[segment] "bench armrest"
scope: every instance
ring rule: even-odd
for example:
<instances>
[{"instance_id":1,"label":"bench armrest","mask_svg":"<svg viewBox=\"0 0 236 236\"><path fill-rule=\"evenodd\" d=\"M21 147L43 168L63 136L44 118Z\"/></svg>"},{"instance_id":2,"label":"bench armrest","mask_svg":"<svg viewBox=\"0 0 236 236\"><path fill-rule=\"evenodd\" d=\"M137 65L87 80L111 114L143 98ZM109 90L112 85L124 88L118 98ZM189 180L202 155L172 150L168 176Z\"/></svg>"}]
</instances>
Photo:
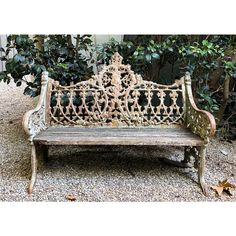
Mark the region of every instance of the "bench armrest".
<instances>
[{"instance_id":1,"label":"bench armrest","mask_svg":"<svg viewBox=\"0 0 236 236\"><path fill-rule=\"evenodd\" d=\"M48 71L47 73L46 71L42 73L41 80L41 92L39 98L38 103L35 109L33 109L25 113L23 117L23 121L22 124L25 131L29 136L29 140L32 141L35 135L37 135L41 130L45 130L47 128L46 125L45 119L46 99L47 88L48 82Z\"/></svg>"},{"instance_id":2,"label":"bench armrest","mask_svg":"<svg viewBox=\"0 0 236 236\"><path fill-rule=\"evenodd\" d=\"M192 93L191 82L190 74L187 72L185 75L184 79L185 83L185 94L186 114L185 120L187 127L189 127L192 132L198 135L207 142L208 142L210 137L214 136L216 128L216 124L214 116L210 113L206 111L198 109L194 101Z\"/></svg>"}]
</instances>

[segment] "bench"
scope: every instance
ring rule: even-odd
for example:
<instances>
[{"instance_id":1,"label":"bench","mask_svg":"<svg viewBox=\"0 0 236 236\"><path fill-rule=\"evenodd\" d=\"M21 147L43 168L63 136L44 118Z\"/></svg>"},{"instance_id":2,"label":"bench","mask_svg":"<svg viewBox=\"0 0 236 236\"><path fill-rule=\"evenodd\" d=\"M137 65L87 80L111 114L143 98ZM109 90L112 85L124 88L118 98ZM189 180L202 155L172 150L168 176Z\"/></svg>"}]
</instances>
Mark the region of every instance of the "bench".
<instances>
[{"instance_id":1,"label":"bench","mask_svg":"<svg viewBox=\"0 0 236 236\"><path fill-rule=\"evenodd\" d=\"M206 149L210 137L214 135L216 126L214 118L210 113L197 108L192 95L190 74L186 73L182 78L169 85L164 85L142 79L140 75L134 73L129 65L122 64L122 57L116 52L112 57L109 65L104 65L102 70L97 75L93 75L89 80L68 86L61 86L58 81L49 78L46 71L42 73L41 82L41 91L37 107L27 112L23 118L23 126L25 131L29 136L29 140L31 144L31 156L32 174L28 192L32 193L37 173L37 157L48 155L48 147L52 145L147 145L184 146L184 159L180 162L169 160L174 165L185 167L194 166L198 171L198 181L205 195L208 190L204 180L204 172Z\"/></svg>"}]
</instances>

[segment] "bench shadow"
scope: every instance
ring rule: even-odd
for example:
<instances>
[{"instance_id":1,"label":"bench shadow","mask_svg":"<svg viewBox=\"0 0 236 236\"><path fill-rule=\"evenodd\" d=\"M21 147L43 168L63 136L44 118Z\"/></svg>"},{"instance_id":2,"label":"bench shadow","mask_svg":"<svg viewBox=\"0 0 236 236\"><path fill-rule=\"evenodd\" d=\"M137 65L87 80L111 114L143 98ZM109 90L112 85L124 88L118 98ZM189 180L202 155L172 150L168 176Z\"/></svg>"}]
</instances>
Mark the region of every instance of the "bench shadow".
<instances>
[{"instance_id":1,"label":"bench shadow","mask_svg":"<svg viewBox=\"0 0 236 236\"><path fill-rule=\"evenodd\" d=\"M154 175L158 173L159 174L168 177L170 171L186 179L192 179L193 182L196 182L194 178L189 173L185 173L182 168L174 167L159 161L159 158L167 158L173 156L182 161L183 155L183 148L179 147L170 147L136 146L98 146L100 147L92 146L87 146L85 147L54 147L50 148L49 156L46 162L44 159L39 160L39 171L49 171L58 173L64 168L72 170L70 174L74 177L79 178L80 174L82 173L86 175L90 173L94 173L108 175L112 173L133 177L135 178L137 175L144 174Z\"/></svg>"},{"instance_id":2,"label":"bench shadow","mask_svg":"<svg viewBox=\"0 0 236 236\"><path fill-rule=\"evenodd\" d=\"M177 159L182 160L183 156L183 149L180 147L164 147L160 146L156 147L150 146L111 146L100 146L72 147L69 146L65 147L51 147L49 151L49 156L47 160L40 158L38 160L38 174L49 173L53 175L59 175L62 177L66 172L73 178L79 178L82 174L86 176L91 176L91 174L96 173L96 175L119 175L131 178L135 178L138 176L148 175L150 177L158 174L167 179L170 173L171 172L175 174L177 178L181 176L183 178L197 183L193 175L184 172L183 168L174 167L160 161L159 158L167 158L175 156ZM29 180L31 175L30 158L20 158L17 164L11 167L14 168L14 175L10 178L21 178ZM27 152L27 156L30 156L30 152Z\"/></svg>"}]
</instances>

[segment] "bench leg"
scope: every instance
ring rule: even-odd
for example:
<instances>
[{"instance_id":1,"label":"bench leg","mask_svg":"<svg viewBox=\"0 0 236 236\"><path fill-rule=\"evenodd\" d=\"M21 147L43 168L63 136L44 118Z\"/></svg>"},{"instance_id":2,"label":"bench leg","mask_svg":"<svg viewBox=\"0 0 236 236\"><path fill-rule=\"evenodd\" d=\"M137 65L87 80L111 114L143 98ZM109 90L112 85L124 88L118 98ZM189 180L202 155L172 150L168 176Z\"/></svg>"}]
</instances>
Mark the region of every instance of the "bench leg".
<instances>
[{"instance_id":1,"label":"bench leg","mask_svg":"<svg viewBox=\"0 0 236 236\"><path fill-rule=\"evenodd\" d=\"M199 157L198 164L198 180L202 190L204 194L205 195L207 196L208 195L207 186L204 179L205 167L205 162L206 150L206 146L203 146L199 147L199 155L198 159Z\"/></svg>"},{"instance_id":2,"label":"bench leg","mask_svg":"<svg viewBox=\"0 0 236 236\"><path fill-rule=\"evenodd\" d=\"M192 167L191 160L191 156L194 156L194 153L193 152L195 147L190 147L186 146L184 149L184 159L181 161L169 160L171 159L165 158L159 158L159 160L167 164L177 167L186 168L190 168Z\"/></svg>"},{"instance_id":3,"label":"bench leg","mask_svg":"<svg viewBox=\"0 0 236 236\"><path fill-rule=\"evenodd\" d=\"M184 160L181 161L184 163L189 163L190 162L191 154L191 148L189 146L185 146L184 149Z\"/></svg>"},{"instance_id":4,"label":"bench leg","mask_svg":"<svg viewBox=\"0 0 236 236\"><path fill-rule=\"evenodd\" d=\"M31 144L31 167L32 171L30 183L28 189L28 193L31 194L33 190L34 185L36 180L37 174L37 163L36 148L35 144L32 141Z\"/></svg>"}]
</instances>

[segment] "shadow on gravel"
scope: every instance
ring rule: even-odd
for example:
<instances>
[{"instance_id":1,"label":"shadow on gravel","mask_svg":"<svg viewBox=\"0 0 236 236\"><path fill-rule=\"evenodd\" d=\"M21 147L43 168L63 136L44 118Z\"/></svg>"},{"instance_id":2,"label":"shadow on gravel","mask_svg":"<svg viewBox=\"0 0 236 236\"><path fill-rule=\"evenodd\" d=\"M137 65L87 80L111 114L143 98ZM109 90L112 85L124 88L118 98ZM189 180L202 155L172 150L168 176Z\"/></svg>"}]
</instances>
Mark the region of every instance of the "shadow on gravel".
<instances>
[{"instance_id":1,"label":"shadow on gravel","mask_svg":"<svg viewBox=\"0 0 236 236\"><path fill-rule=\"evenodd\" d=\"M138 176L143 176L147 175L150 177L156 175L160 175L167 178L173 171L176 175L180 175L185 179L191 179L192 181L197 183L192 173L185 173L184 169L168 165L159 161L159 158L168 157L174 157L175 159L182 160L183 156L183 150L172 147L167 148L163 147L153 148L155 147L135 147L131 146L107 147L85 146L87 147L51 147L49 151L49 156L47 161L43 160L44 159L39 160L39 172L44 170L50 172L53 174L67 171L70 170L68 174L73 178L79 178L81 174L88 175L92 173L96 173L96 175L108 175L116 173L116 174L129 176L134 178Z\"/></svg>"}]
</instances>

